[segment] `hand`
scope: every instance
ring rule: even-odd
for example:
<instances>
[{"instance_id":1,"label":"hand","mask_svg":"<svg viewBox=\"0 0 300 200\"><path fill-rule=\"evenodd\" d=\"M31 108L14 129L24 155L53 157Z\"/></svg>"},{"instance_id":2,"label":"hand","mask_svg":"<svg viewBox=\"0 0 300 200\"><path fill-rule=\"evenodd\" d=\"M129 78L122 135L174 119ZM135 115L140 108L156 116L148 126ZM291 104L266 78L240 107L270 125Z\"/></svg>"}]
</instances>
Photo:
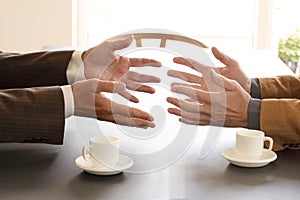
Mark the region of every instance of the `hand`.
<instances>
[{"instance_id":1,"label":"hand","mask_svg":"<svg viewBox=\"0 0 300 200\"><path fill-rule=\"evenodd\" d=\"M133 37L129 37L129 38L121 40L115 41L110 41L108 40L97 46L87 50L83 53L82 57L84 64L84 71L86 78L98 78L102 80L120 81L126 84L126 86L128 89L150 93L154 93L155 92L154 88L141 84L139 83L152 82L156 83L161 81L157 77L146 75L142 75L133 71L129 71L131 67L138 67L149 66L160 67L161 63L157 61L152 59L142 58L129 58L121 56L117 56L114 52L127 47L132 43Z\"/></svg>"},{"instance_id":2,"label":"hand","mask_svg":"<svg viewBox=\"0 0 300 200\"><path fill-rule=\"evenodd\" d=\"M216 59L217 59L225 65L227 66L225 67L221 67L217 68L217 71L222 75L229 79L235 80L249 93L250 93L251 81L251 79L244 73L239 64L237 61L224 54L220 52L217 48L213 47L212 50L212 52Z\"/></svg>"},{"instance_id":3,"label":"hand","mask_svg":"<svg viewBox=\"0 0 300 200\"><path fill-rule=\"evenodd\" d=\"M129 100L134 101L134 97L129 94L125 89L125 85L123 83L110 81L103 81L96 79L91 79L83 81L75 82L72 86L73 93L75 106L75 115L86 117L90 117L95 118L99 120L107 121L122 125L132 126L144 128L155 127L155 125L153 122L153 117L149 114L141 110L123 105L112 101L104 96L102 92L116 93L120 95Z\"/></svg>"},{"instance_id":4,"label":"hand","mask_svg":"<svg viewBox=\"0 0 300 200\"><path fill-rule=\"evenodd\" d=\"M202 77L184 72L182 72L171 70L167 73L169 75L186 81L190 83L173 83L171 89L174 92L186 95L190 98L183 100L171 97L166 98L168 102L176 106L178 108L169 108L168 112L177 116L181 116L180 121L185 123L199 125L214 125L232 127L247 127L248 123L247 124L248 116L247 118L248 105L251 97L235 80L231 80L217 73L214 68L210 68L190 59L180 58L177 57L173 59L175 63L186 65L196 70L202 74Z\"/></svg>"}]
</instances>

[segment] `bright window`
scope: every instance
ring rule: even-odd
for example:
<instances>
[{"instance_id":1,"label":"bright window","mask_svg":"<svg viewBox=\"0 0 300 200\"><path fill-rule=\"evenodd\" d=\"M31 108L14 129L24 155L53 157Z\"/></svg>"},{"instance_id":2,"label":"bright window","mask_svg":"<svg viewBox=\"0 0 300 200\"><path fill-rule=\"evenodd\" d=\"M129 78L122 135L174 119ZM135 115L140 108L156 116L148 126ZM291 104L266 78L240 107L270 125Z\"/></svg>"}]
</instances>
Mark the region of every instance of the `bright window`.
<instances>
[{"instance_id":1,"label":"bright window","mask_svg":"<svg viewBox=\"0 0 300 200\"><path fill-rule=\"evenodd\" d=\"M87 8L87 22L86 26L87 32L87 44L94 44L98 42L121 33L136 29L145 28L156 28L167 29L192 37L201 41L209 46L216 45L220 47L229 45L234 47L245 48L251 48L254 46L256 5L255 0L198 0L173 1L165 0L125 0L89 0L89 4Z\"/></svg>"},{"instance_id":2,"label":"bright window","mask_svg":"<svg viewBox=\"0 0 300 200\"><path fill-rule=\"evenodd\" d=\"M295 30L300 28L300 0L242 0L186 0L182 1L172 0L88 0L77 0L79 3L79 13L78 38L77 43L81 45L94 45L108 38L124 32L144 28L153 28L168 29L196 39L204 43L208 46L216 46L222 48L240 48L245 49L260 48L277 50L278 42L279 38L292 34Z\"/></svg>"},{"instance_id":3,"label":"bright window","mask_svg":"<svg viewBox=\"0 0 300 200\"><path fill-rule=\"evenodd\" d=\"M297 29L300 30L300 1L298 0L275 0L274 9L274 17L273 22L274 20L274 26L273 30L275 39L276 38L285 38L294 33Z\"/></svg>"}]
</instances>

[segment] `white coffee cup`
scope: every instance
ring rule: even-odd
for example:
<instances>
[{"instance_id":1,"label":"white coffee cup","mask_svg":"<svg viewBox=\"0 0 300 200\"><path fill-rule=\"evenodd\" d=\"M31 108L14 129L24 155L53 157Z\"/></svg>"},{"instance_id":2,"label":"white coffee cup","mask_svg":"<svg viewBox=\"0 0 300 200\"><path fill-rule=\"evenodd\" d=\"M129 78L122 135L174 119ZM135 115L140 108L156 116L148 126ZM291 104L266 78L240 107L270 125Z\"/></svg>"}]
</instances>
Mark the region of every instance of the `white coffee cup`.
<instances>
[{"instance_id":1,"label":"white coffee cup","mask_svg":"<svg viewBox=\"0 0 300 200\"><path fill-rule=\"evenodd\" d=\"M241 159L252 160L257 160L261 158L263 152L264 146L264 142L267 141L269 142L269 146L267 150L271 151L273 146L273 141L271 137L266 137L263 131L245 129L247 130L241 130L237 131L236 136L236 144L235 148L236 152Z\"/></svg>"},{"instance_id":2,"label":"white coffee cup","mask_svg":"<svg viewBox=\"0 0 300 200\"><path fill-rule=\"evenodd\" d=\"M115 137L111 136L96 136L89 139L89 145L85 146L82 148L82 152L83 158L87 161L92 161L94 167L95 165L96 167L100 165L108 167L113 167L118 162L119 158L119 139ZM88 150L90 154L90 158L88 158L86 151Z\"/></svg>"}]
</instances>

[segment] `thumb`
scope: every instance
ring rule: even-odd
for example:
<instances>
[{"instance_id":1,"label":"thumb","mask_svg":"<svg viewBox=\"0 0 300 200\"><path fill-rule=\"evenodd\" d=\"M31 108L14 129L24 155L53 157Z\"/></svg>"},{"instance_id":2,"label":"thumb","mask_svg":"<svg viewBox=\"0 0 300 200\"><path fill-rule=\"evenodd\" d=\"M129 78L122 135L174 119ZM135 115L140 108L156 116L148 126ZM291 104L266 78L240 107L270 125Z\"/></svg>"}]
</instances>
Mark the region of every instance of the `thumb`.
<instances>
[{"instance_id":1,"label":"thumb","mask_svg":"<svg viewBox=\"0 0 300 200\"><path fill-rule=\"evenodd\" d=\"M217 59L222 63L227 66L228 65L230 64L230 60L229 59L225 54L220 52L216 47L212 47L212 52L216 59Z\"/></svg>"},{"instance_id":2,"label":"thumb","mask_svg":"<svg viewBox=\"0 0 300 200\"><path fill-rule=\"evenodd\" d=\"M129 46L132 42L134 38L133 34L132 36L131 34L130 36L124 39L113 41L111 43L112 49L113 51L118 50L120 50Z\"/></svg>"}]
</instances>

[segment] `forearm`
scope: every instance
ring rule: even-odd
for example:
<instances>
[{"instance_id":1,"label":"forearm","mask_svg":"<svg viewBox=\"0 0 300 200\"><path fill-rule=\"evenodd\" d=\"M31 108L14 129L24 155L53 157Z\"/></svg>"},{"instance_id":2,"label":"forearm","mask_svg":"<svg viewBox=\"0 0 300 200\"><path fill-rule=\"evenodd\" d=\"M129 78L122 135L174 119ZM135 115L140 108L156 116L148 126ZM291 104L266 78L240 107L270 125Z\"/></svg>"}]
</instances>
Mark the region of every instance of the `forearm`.
<instances>
[{"instance_id":1,"label":"forearm","mask_svg":"<svg viewBox=\"0 0 300 200\"><path fill-rule=\"evenodd\" d=\"M261 97L262 99L269 98L293 98L300 99L300 78L296 76L292 76L288 75L286 76L279 76L271 78L259 78L260 89Z\"/></svg>"},{"instance_id":2,"label":"forearm","mask_svg":"<svg viewBox=\"0 0 300 200\"><path fill-rule=\"evenodd\" d=\"M300 148L300 100L296 99L265 99L261 100L260 91L260 79L253 79L251 86L251 96L255 97L250 100L248 108L248 128L253 129L261 130L274 139L274 150L281 150L287 148ZM262 85L266 87L266 83Z\"/></svg>"},{"instance_id":3,"label":"forearm","mask_svg":"<svg viewBox=\"0 0 300 200\"><path fill-rule=\"evenodd\" d=\"M55 52L41 52L26 54L4 53L0 53L0 89L23 88L43 86L62 85L68 84L67 76L66 73L73 51L57 51Z\"/></svg>"},{"instance_id":4,"label":"forearm","mask_svg":"<svg viewBox=\"0 0 300 200\"><path fill-rule=\"evenodd\" d=\"M39 88L0 90L0 142L34 142L41 143L41 142L53 144L63 144L64 126L65 120L63 95L62 90L58 87L41 87Z\"/></svg>"},{"instance_id":5,"label":"forearm","mask_svg":"<svg viewBox=\"0 0 300 200\"><path fill-rule=\"evenodd\" d=\"M273 138L274 142L274 150L281 150L285 148L300 148L300 100L296 99L266 99L262 101L260 117L260 129L268 135Z\"/></svg>"}]
</instances>

